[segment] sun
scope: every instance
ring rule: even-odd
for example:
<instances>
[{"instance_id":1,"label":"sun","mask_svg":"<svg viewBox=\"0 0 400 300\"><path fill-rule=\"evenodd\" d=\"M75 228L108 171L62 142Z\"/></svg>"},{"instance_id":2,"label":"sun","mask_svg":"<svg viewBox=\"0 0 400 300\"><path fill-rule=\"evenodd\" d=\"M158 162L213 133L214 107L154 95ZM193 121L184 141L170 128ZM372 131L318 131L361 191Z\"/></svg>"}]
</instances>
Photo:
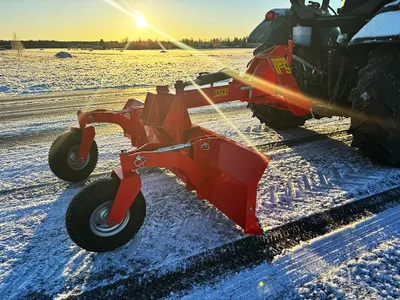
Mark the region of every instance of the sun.
<instances>
[{"instance_id":1,"label":"sun","mask_svg":"<svg viewBox=\"0 0 400 300\"><path fill-rule=\"evenodd\" d=\"M148 26L148 23L146 19L139 11L135 11L133 16L135 20L136 26L140 28L143 28Z\"/></svg>"}]
</instances>

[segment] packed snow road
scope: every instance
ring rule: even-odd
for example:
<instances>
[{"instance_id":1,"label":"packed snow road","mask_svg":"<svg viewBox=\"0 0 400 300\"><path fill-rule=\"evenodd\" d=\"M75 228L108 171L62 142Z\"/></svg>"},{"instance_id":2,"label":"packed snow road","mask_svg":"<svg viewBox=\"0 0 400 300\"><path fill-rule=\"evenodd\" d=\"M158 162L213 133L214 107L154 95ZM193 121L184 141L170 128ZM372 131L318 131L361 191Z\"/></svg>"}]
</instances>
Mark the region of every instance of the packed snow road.
<instances>
[{"instance_id":1,"label":"packed snow road","mask_svg":"<svg viewBox=\"0 0 400 300\"><path fill-rule=\"evenodd\" d=\"M265 263L229 275L210 286L198 285L188 294L178 294L184 299L398 299L400 295L400 277L399 273L400 253L400 222L398 218L400 213L400 207L397 206L369 219L364 220L296 248L284 255L277 257L272 264Z\"/></svg>"},{"instance_id":2,"label":"packed snow road","mask_svg":"<svg viewBox=\"0 0 400 300\"><path fill-rule=\"evenodd\" d=\"M53 176L47 165L48 150L53 140L62 132L76 123L77 109L104 108L120 109L129 97L144 99L144 89L103 94L77 94L47 97L34 97L0 102L0 204L0 253L0 295L10 298L45 296L60 298L76 295L116 283L120 280L134 276L146 278L146 272L158 270L160 276L176 270L192 257L221 246L246 238L241 229L205 201L198 201L193 193L186 192L185 186L170 173L159 169L150 169L142 172L143 192L147 202L147 215L143 226L138 235L127 245L110 253L96 254L83 251L70 241L64 226L64 216L70 199L86 183L74 184L65 183ZM220 105L228 121L224 121L212 108L192 109L192 121L241 143L255 145L264 152L272 156L272 160L260 182L258 190L258 217L265 231L271 228L399 186L400 170L373 164L350 147L351 138L346 131L350 120L338 118L308 121L302 128L277 132L260 125L242 102ZM119 128L109 125L96 126L96 140L99 146L99 163L89 182L106 175L119 165L118 152L131 147L129 141L123 138ZM311 256L303 255L302 263L312 265L308 270L316 276L303 276L301 281L295 281L289 276L280 277L279 284L294 292L303 293L306 289L319 290L313 287L318 277L343 264L361 253L350 250L343 242L332 246L351 254L325 267L318 267ZM382 249L398 249L398 240L388 238L385 234L391 231L398 232L398 223L394 222L398 209L394 207L387 230L381 240L371 243L355 232L355 237L368 244L366 248L381 254ZM286 262L296 259L297 251L314 251L302 246L289 255L277 259L269 268L283 266L287 273L300 269ZM248 289L250 295L255 295L258 284L257 280L249 283L252 289ZM241 296L248 287L245 282L242 291L231 293L232 297ZM270 291L263 289L262 297L276 291L271 287ZM205 287L193 291L194 299ZM329 284L324 280L321 289ZM262 271L269 277L270 271ZM224 295L218 292L215 297Z\"/></svg>"}]
</instances>

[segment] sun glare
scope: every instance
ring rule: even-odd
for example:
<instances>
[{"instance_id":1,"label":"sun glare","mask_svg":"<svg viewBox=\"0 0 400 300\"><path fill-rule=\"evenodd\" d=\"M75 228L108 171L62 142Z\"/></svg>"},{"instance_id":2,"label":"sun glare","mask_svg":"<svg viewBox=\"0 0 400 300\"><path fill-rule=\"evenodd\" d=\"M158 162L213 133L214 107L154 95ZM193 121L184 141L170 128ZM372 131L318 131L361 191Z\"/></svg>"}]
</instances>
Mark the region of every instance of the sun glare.
<instances>
[{"instance_id":1,"label":"sun glare","mask_svg":"<svg viewBox=\"0 0 400 300\"><path fill-rule=\"evenodd\" d=\"M135 22L137 27L142 28L147 27L148 25L148 23L146 19L139 11L135 11L133 15Z\"/></svg>"},{"instance_id":2,"label":"sun glare","mask_svg":"<svg viewBox=\"0 0 400 300\"><path fill-rule=\"evenodd\" d=\"M193 48L181 42L149 24L144 16L137 10L133 13L129 12L118 4L113 0L102 0L113 6L127 15L133 18L138 28L144 28L146 27L158 34L169 40L178 47L185 50L190 50L194 55L203 57L205 59L209 59L200 52ZM274 82L270 82L261 78L253 78L252 85L256 88L269 94L273 93L276 89L276 85ZM296 95L298 93L283 87L279 88L284 89L286 93L293 97L294 99L298 99L299 95L303 98L303 94ZM322 103L320 99L308 97L306 98L314 104ZM343 111L348 115L348 111L337 106L335 109L339 114ZM356 114L358 118L365 118L365 116L353 113L350 115L355 116ZM239 76L234 76L234 78L240 81L244 79ZM220 65L220 61L215 60L216 65ZM299 104L297 103L291 103L294 104Z\"/></svg>"}]
</instances>

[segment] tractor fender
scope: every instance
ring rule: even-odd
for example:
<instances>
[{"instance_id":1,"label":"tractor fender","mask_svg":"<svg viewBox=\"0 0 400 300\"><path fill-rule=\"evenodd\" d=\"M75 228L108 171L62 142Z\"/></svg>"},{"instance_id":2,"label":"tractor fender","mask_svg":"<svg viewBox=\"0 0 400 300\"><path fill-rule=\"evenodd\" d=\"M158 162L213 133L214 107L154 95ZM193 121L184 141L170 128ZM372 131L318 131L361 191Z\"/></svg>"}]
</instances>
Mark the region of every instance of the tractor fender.
<instances>
[{"instance_id":1,"label":"tractor fender","mask_svg":"<svg viewBox=\"0 0 400 300\"><path fill-rule=\"evenodd\" d=\"M273 20L264 19L248 36L247 43L265 43L269 45L266 49L274 45L286 45L291 34L291 30L290 23L288 20L288 16L290 15L290 9L273 9L269 11L276 14L277 18Z\"/></svg>"},{"instance_id":2,"label":"tractor fender","mask_svg":"<svg viewBox=\"0 0 400 300\"><path fill-rule=\"evenodd\" d=\"M397 25L400 24L400 0L398 0L384 6L350 41L349 46L352 46L364 44L387 43L400 43L400 26Z\"/></svg>"}]
</instances>

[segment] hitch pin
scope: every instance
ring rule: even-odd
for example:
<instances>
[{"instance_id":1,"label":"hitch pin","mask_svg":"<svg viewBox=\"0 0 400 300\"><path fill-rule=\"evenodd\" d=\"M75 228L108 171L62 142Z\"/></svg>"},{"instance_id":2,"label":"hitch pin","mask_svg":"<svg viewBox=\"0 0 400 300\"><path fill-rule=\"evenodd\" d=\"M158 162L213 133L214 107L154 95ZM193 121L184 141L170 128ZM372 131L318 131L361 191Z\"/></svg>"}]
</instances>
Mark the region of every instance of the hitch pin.
<instances>
[{"instance_id":1,"label":"hitch pin","mask_svg":"<svg viewBox=\"0 0 400 300\"><path fill-rule=\"evenodd\" d=\"M153 152L165 152L170 151L179 150L192 147L192 145L190 142L185 144L180 144L167 147L161 148L158 149Z\"/></svg>"}]
</instances>

